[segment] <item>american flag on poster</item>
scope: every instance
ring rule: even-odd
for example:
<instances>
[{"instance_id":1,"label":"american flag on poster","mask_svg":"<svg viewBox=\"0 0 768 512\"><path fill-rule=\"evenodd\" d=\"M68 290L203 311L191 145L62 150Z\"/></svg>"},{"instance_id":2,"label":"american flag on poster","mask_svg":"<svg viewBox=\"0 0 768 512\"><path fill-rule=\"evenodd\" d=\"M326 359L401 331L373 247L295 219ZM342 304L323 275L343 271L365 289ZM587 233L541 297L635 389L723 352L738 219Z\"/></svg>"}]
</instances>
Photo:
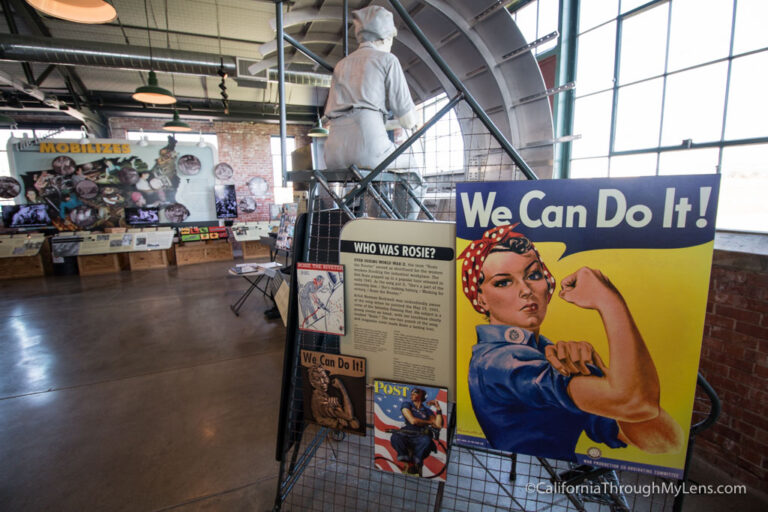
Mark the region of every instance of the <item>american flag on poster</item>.
<instances>
[{"instance_id":1,"label":"american flag on poster","mask_svg":"<svg viewBox=\"0 0 768 512\"><path fill-rule=\"evenodd\" d=\"M380 470L442 481L446 481L447 447L447 389L399 382L374 380L374 466ZM411 424L406 419L404 409L413 418L422 425Z\"/></svg>"}]
</instances>

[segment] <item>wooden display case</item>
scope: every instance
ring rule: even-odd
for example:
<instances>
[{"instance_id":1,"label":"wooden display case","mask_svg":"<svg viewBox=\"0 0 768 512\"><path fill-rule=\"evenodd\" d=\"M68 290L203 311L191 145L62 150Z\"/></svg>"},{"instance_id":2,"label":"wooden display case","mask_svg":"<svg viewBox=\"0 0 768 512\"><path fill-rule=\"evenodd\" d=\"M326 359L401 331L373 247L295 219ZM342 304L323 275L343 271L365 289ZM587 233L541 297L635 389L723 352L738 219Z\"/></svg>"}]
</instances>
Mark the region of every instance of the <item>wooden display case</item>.
<instances>
[{"instance_id":1,"label":"wooden display case","mask_svg":"<svg viewBox=\"0 0 768 512\"><path fill-rule=\"evenodd\" d=\"M175 258L177 266L216 261L225 261L233 259L232 247L228 240L214 240L210 241L190 242L175 245Z\"/></svg>"},{"instance_id":2,"label":"wooden display case","mask_svg":"<svg viewBox=\"0 0 768 512\"><path fill-rule=\"evenodd\" d=\"M0 258L0 279L8 279L45 276L45 270L42 255L40 254L34 256L18 257Z\"/></svg>"},{"instance_id":3,"label":"wooden display case","mask_svg":"<svg viewBox=\"0 0 768 512\"><path fill-rule=\"evenodd\" d=\"M41 277L52 273L52 266L49 241L45 240L42 244L38 253L30 256L4 257L0 257L0 280L33 277Z\"/></svg>"},{"instance_id":4,"label":"wooden display case","mask_svg":"<svg viewBox=\"0 0 768 512\"><path fill-rule=\"evenodd\" d=\"M94 255L77 256L79 276L89 276L120 272L122 269L120 254L94 254Z\"/></svg>"},{"instance_id":5,"label":"wooden display case","mask_svg":"<svg viewBox=\"0 0 768 512\"><path fill-rule=\"evenodd\" d=\"M129 253L129 263L131 271L154 269L167 268L169 263L166 250L157 250L155 251L135 252Z\"/></svg>"}]
</instances>

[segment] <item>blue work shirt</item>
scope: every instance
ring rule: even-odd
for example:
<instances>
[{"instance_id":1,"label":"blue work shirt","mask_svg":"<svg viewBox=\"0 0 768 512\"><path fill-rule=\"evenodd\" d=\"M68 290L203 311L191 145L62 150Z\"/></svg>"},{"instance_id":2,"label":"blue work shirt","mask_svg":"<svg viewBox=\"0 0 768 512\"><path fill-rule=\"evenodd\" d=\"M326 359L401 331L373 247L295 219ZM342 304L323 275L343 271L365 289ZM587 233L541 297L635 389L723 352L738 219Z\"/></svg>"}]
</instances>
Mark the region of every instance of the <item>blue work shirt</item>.
<instances>
[{"instance_id":1,"label":"blue work shirt","mask_svg":"<svg viewBox=\"0 0 768 512\"><path fill-rule=\"evenodd\" d=\"M410 399L402 402L399 410L408 409L415 419L428 420L435 415L432 410L424 405L424 402L418 409ZM400 429L403 430L423 431L424 427L410 424L406 419L405 426Z\"/></svg>"},{"instance_id":2,"label":"blue work shirt","mask_svg":"<svg viewBox=\"0 0 768 512\"><path fill-rule=\"evenodd\" d=\"M491 447L506 451L558 459L575 461L575 448L581 433L585 431L589 438L598 443L603 443L613 448L626 446L618 437L619 428L615 420L584 412L576 406L566 390L571 377L565 377L552 367L545 357L545 347L553 343L539 335L538 343L533 333L520 328L501 325L478 325L477 329L478 343L474 346L469 368L469 392L476 417ZM593 375L602 376L602 372L596 367L588 365Z\"/></svg>"}]
</instances>

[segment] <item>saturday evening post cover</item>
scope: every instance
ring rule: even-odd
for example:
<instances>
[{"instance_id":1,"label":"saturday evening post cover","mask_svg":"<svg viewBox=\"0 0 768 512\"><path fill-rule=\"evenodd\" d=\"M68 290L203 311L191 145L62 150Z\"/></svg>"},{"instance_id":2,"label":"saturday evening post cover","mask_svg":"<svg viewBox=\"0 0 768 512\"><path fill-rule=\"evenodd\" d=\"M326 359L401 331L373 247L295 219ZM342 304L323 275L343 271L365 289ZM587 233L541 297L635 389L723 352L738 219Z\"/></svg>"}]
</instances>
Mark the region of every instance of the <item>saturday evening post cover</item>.
<instances>
[{"instance_id":1,"label":"saturday evening post cover","mask_svg":"<svg viewBox=\"0 0 768 512\"><path fill-rule=\"evenodd\" d=\"M675 478L682 478L697 377L714 241L720 175L468 183L457 184L457 443Z\"/></svg>"},{"instance_id":2,"label":"saturday evening post cover","mask_svg":"<svg viewBox=\"0 0 768 512\"><path fill-rule=\"evenodd\" d=\"M374 422L374 466L380 470L446 482L448 413L447 408L447 389L424 385L380 380L376 379L373 384ZM422 421L420 425L412 424L404 414L408 409L412 417Z\"/></svg>"}]
</instances>

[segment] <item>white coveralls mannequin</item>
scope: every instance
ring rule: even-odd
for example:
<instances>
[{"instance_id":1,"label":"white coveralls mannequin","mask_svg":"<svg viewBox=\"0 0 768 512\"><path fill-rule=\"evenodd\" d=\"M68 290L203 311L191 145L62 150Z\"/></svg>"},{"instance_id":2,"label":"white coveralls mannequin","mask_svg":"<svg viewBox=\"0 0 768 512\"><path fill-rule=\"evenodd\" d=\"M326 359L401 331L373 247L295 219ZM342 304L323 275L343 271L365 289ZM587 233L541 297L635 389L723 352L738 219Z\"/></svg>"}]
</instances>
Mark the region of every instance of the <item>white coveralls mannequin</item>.
<instances>
[{"instance_id":1,"label":"white coveralls mannequin","mask_svg":"<svg viewBox=\"0 0 768 512\"><path fill-rule=\"evenodd\" d=\"M416 126L416 117L414 107L401 66L397 58L390 53L393 38L397 33L391 12L380 6L371 6L352 12L355 34L359 44L358 49L340 61L335 67L324 116L330 120L329 135L325 145L325 159L327 168L332 169L346 168L353 164L364 169L373 169L398 147L387 136L385 121L388 111L392 111L400 126L410 130ZM418 172L410 153L405 152L386 169Z\"/></svg>"}]
</instances>

